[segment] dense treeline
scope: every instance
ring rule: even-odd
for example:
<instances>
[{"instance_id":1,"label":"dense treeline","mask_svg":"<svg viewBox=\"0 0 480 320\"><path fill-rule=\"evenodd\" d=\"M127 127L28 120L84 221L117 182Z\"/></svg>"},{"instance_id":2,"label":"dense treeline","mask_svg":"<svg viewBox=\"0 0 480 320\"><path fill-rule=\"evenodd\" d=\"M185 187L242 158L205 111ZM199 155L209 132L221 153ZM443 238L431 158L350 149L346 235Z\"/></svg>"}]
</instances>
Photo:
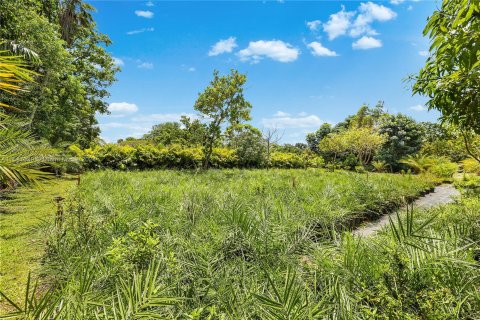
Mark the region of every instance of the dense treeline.
<instances>
[{"instance_id":1,"label":"dense treeline","mask_svg":"<svg viewBox=\"0 0 480 320\"><path fill-rule=\"evenodd\" d=\"M417 173L428 169L443 177L448 177L457 172L458 167L455 163L463 162L467 171L476 172L467 152L464 139L458 130L430 122L418 122L411 118L401 114L393 115L386 112L381 101L374 107L362 106L355 115L348 116L345 120L333 126L325 122L317 131L307 135L306 143L288 144L277 144L281 134L274 130L266 133L248 124L236 124L222 131L212 148L209 165L214 168L266 168L270 167L285 168L326 167L333 170L337 168L361 171L394 172L410 170ZM156 125L140 139L131 138L121 139L115 144L108 144L82 150L74 146L70 148L87 169L109 168L125 170L155 168L201 168L206 160L203 144L208 130L206 123L197 119L193 121L187 117L183 117L179 122L169 122ZM474 148L480 148L480 138L472 134L469 138L469 144Z\"/></svg>"},{"instance_id":2,"label":"dense treeline","mask_svg":"<svg viewBox=\"0 0 480 320\"><path fill-rule=\"evenodd\" d=\"M0 91L0 101L16 109L7 109L7 114L20 119L37 138L44 139L54 145L61 145L67 143L79 143L83 148L91 145L100 137L95 114L107 112L108 103L104 100L110 95L107 89L115 79L115 73L119 70L105 47L110 44L109 38L97 30L92 15L94 7L80 0L53 0L49 1L33 0L2 0L0 11L0 43L13 54L23 56L35 73L32 80L25 85L22 91L14 95Z\"/></svg>"}]
</instances>

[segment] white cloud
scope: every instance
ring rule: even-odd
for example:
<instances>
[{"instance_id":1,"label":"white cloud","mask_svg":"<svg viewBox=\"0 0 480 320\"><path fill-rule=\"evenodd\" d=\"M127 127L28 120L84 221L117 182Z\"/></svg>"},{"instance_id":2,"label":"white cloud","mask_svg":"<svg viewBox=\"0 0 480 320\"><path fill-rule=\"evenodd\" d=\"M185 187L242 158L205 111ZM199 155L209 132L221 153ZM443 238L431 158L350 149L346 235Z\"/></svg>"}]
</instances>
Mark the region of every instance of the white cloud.
<instances>
[{"instance_id":1,"label":"white cloud","mask_svg":"<svg viewBox=\"0 0 480 320\"><path fill-rule=\"evenodd\" d=\"M423 50L425 51L420 51L418 52L420 56L428 56L429 55L429 51Z\"/></svg>"},{"instance_id":2,"label":"white cloud","mask_svg":"<svg viewBox=\"0 0 480 320\"><path fill-rule=\"evenodd\" d=\"M418 104L420 105L411 106L409 109L416 112L420 112L427 111L427 108L425 106Z\"/></svg>"},{"instance_id":3,"label":"white cloud","mask_svg":"<svg viewBox=\"0 0 480 320\"><path fill-rule=\"evenodd\" d=\"M404 2L406 0L390 0L390 3L396 5L398 5Z\"/></svg>"},{"instance_id":4,"label":"white cloud","mask_svg":"<svg viewBox=\"0 0 480 320\"><path fill-rule=\"evenodd\" d=\"M317 56L325 56L330 57L337 56L337 53L325 47L319 42L318 42L315 41L308 44L307 45L311 50L312 55Z\"/></svg>"},{"instance_id":5,"label":"white cloud","mask_svg":"<svg viewBox=\"0 0 480 320\"><path fill-rule=\"evenodd\" d=\"M137 108L136 104L124 102L113 102L115 103L110 103L108 107L108 110L113 113L133 113L138 111L138 106Z\"/></svg>"},{"instance_id":6,"label":"white cloud","mask_svg":"<svg viewBox=\"0 0 480 320\"><path fill-rule=\"evenodd\" d=\"M281 62L290 62L295 61L298 57L300 53L299 49L296 48L291 45L280 40L272 40L268 41L262 40L250 42L247 48L240 50L237 54L242 61L250 61L253 63L257 63L265 57Z\"/></svg>"},{"instance_id":7,"label":"white cloud","mask_svg":"<svg viewBox=\"0 0 480 320\"><path fill-rule=\"evenodd\" d=\"M124 61L122 59L114 57L112 57L114 65L118 66L122 66L124 65Z\"/></svg>"},{"instance_id":8,"label":"white cloud","mask_svg":"<svg viewBox=\"0 0 480 320\"><path fill-rule=\"evenodd\" d=\"M352 48L355 49L363 49L361 50L376 48L382 47L382 42L379 40L372 37L364 36L352 44Z\"/></svg>"},{"instance_id":9,"label":"white cloud","mask_svg":"<svg viewBox=\"0 0 480 320\"><path fill-rule=\"evenodd\" d=\"M319 26L321 25L321 21L319 20L313 20L315 21L310 21L308 22L307 20L306 24L308 28L312 31L317 31Z\"/></svg>"},{"instance_id":10,"label":"white cloud","mask_svg":"<svg viewBox=\"0 0 480 320\"><path fill-rule=\"evenodd\" d=\"M388 21L395 18L397 15L394 11L387 7L370 2L365 3L361 3L359 9L360 14L356 18L354 22L350 31L350 36L356 37L365 34L372 35L376 35L377 33L370 25L372 22L377 21L383 22Z\"/></svg>"},{"instance_id":11,"label":"white cloud","mask_svg":"<svg viewBox=\"0 0 480 320\"><path fill-rule=\"evenodd\" d=\"M136 10L135 13L137 16L150 19L151 18L153 18L154 14L152 11L146 10L147 11L141 10Z\"/></svg>"},{"instance_id":12,"label":"white cloud","mask_svg":"<svg viewBox=\"0 0 480 320\"><path fill-rule=\"evenodd\" d=\"M145 69L150 70L154 68L154 67L153 63L145 62L141 62L138 66L138 68L143 69Z\"/></svg>"},{"instance_id":13,"label":"white cloud","mask_svg":"<svg viewBox=\"0 0 480 320\"><path fill-rule=\"evenodd\" d=\"M151 7L155 6L153 5L155 4L151 1L148 1L146 4L146 6Z\"/></svg>"},{"instance_id":14,"label":"white cloud","mask_svg":"<svg viewBox=\"0 0 480 320\"><path fill-rule=\"evenodd\" d=\"M345 11L345 7L343 5L341 11L334 14L330 15L328 22L323 24L323 29L328 35L329 40L332 40L339 36L346 34L351 24L351 18L354 16L355 12L349 12Z\"/></svg>"},{"instance_id":15,"label":"white cloud","mask_svg":"<svg viewBox=\"0 0 480 320\"><path fill-rule=\"evenodd\" d=\"M191 72L195 72L196 70L196 68L195 67L192 67L188 68L188 71Z\"/></svg>"},{"instance_id":16,"label":"white cloud","mask_svg":"<svg viewBox=\"0 0 480 320\"><path fill-rule=\"evenodd\" d=\"M409 11L413 10L413 6L411 5L410 4L407 8L408 12Z\"/></svg>"},{"instance_id":17,"label":"white cloud","mask_svg":"<svg viewBox=\"0 0 480 320\"><path fill-rule=\"evenodd\" d=\"M314 115L309 115L303 112L295 116L279 111L271 118L263 118L261 122L264 127L269 128L298 128L317 127L324 123L318 116Z\"/></svg>"},{"instance_id":18,"label":"white cloud","mask_svg":"<svg viewBox=\"0 0 480 320\"><path fill-rule=\"evenodd\" d=\"M281 111L277 111L274 115L274 117L287 117L292 116L290 115L292 114Z\"/></svg>"},{"instance_id":19,"label":"white cloud","mask_svg":"<svg viewBox=\"0 0 480 320\"><path fill-rule=\"evenodd\" d=\"M150 28L145 28L129 31L125 34L129 35L133 35L138 34L145 32L153 32L154 30L154 28L152 27L148 27Z\"/></svg>"},{"instance_id":20,"label":"white cloud","mask_svg":"<svg viewBox=\"0 0 480 320\"><path fill-rule=\"evenodd\" d=\"M235 48L239 45L236 44L236 38L234 37L230 37L227 39L219 40L218 42L213 45L208 53L209 56L216 56L223 53L228 53L232 52L234 48Z\"/></svg>"}]
</instances>

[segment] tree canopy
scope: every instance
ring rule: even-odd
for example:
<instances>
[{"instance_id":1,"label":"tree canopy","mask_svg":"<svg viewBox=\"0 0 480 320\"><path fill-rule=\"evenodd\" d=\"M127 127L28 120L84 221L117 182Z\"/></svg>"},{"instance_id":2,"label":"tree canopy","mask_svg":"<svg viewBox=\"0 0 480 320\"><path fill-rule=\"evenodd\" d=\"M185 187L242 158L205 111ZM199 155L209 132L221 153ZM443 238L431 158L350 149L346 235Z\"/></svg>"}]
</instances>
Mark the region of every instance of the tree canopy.
<instances>
[{"instance_id":1,"label":"tree canopy","mask_svg":"<svg viewBox=\"0 0 480 320\"><path fill-rule=\"evenodd\" d=\"M438 109L442 115L442 120L455 125L465 130L472 130L480 135L480 2L476 0L444 0L440 8L429 17L423 33L431 39L430 54L425 65L414 78L413 93L429 97L427 104L429 109Z\"/></svg>"},{"instance_id":2,"label":"tree canopy","mask_svg":"<svg viewBox=\"0 0 480 320\"><path fill-rule=\"evenodd\" d=\"M50 143L75 142L85 147L93 143L100 136L95 113L108 113L108 105L105 100L109 95L107 89L115 80L115 74L119 69L105 48L110 44L109 38L98 31L91 15L93 7L80 0L49 1L3 0L0 12L0 38L19 47L27 48L37 54L38 58L30 62L31 68L37 73L34 77L35 82L30 83L27 89L14 96L0 92L0 101L24 111L15 115L28 121L29 127L36 136L47 139Z\"/></svg>"},{"instance_id":3,"label":"tree canopy","mask_svg":"<svg viewBox=\"0 0 480 320\"><path fill-rule=\"evenodd\" d=\"M209 162L213 147L221 136L222 130L222 125L236 126L243 121L250 120L250 111L252 107L250 103L245 99L243 92L243 87L247 79L246 75L242 74L235 70L231 70L230 75L220 76L218 71L214 71L213 79L204 91L200 93L195 103L194 107L206 121L208 121L206 128L206 137L203 144L205 155L204 167L208 168Z\"/></svg>"}]
</instances>

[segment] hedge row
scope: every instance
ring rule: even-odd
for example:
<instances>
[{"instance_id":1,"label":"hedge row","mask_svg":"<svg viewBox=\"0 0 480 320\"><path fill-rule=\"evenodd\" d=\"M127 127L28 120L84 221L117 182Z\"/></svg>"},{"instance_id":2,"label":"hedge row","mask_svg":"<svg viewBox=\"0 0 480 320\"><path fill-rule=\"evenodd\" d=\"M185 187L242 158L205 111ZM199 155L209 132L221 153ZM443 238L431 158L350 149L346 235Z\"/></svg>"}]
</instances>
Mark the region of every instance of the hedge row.
<instances>
[{"instance_id":1,"label":"hedge row","mask_svg":"<svg viewBox=\"0 0 480 320\"><path fill-rule=\"evenodd\" d=\"M76 146L71 146L70 149L80 161L85 169L95 169L108 168L121 170L134 169L169 168L187 169L198 168L202 165L204 158L204 154L201 147L183 147L179 145L173 145L166 147L157 147L150 145L144 145L136 147L109 144L82 150ZM308 152L301 154L277 152L271 152L269 164L265 161L257 167L264 167L268 166L278 168L289 168L324 167L324 162L323 158ZM240 163L243 163L234 150L227 148L221 147L219 148L214 148L210 161L210 166L214 168L228 168L241 167Z\"/></svg>"}]
</instances>

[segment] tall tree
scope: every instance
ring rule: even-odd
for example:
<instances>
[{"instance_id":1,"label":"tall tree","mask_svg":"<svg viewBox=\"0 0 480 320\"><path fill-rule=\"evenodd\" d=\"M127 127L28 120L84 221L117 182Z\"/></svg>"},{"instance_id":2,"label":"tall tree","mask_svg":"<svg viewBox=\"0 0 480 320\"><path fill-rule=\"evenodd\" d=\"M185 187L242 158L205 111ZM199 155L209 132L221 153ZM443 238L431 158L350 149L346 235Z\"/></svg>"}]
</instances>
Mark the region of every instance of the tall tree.
<instances>
[{"instance_id":1,"label":"tall tree","mask_svg":"<svg viewBox=\"0 0 480 320\"><path fill-rule=\"evenodd\" d=\"M318 130L313 133L311 133L307 134L306 139L307 144L310 149L311 150L316 153L318 153L321 151L317 148L321 140L325 138L332 131L332 127L331 124L327 123L323 123Z\"/></svg>"},{"instance_id":2,"label":"tall tree","mask_svg":"<svg viewBox=\"0 0 480 320\"><path fill-rule=\"evenodd\" d=\"M430 53L425 65L414 78L413 93L423 95L429 98L427 105L429 109L438 109L442 115L442 120L453 124L464 130L472 130L480 135L480 2L476 0L443 0L441 8L435 11L428 19L424 32L431 40Z\"/></svg>"},{"instance_id":3,"label":"tall tree","mask_svg":"<svg viewBox=\"0 0 480 320\"><path fill-rule=\"evenodd\" d=\"M423 132L422 127L411 118L401 114L396 115L389 115L384 118L378 129L379 133L386 136L386 141L379 152L376 156L377 160L385 161L394 171L400 169L399 160L409 155L417 153L421 149Z\"/></svg>"},{"instance_id":4,"label":"tall tree","mask_svg":"<svg viewBox=\"0 0 480 320\"><path fill-rule=\"evenodd\" d=\"M16 97L0 94L0 99L24 111L21 115L25 117L36 136L46 139L54 144L64 141L76 142L86 147L98 138L99 133L95 113L106 113L108 105L105 100L109 95L107 89L115 79L115 74L119 69L114 63L112 58L105 48L110 42L109 38L98 31L91 15L92 7L80 0L50 1L28 0L2 0L2 8L0 12L0 38L6 39L23 47L29 48L38 53L39 59L31 65L36 72L35 83L30 85L29 90L19 93Z\"/></svg>"},{"instance_id":5,"label":"tall tree","mask_svg":"<svg viewBox=\"0 0 480 320\"><path fill-rule=\"evenodd\" d=\"M206 137L203 144L204 154L205 152L204 169L208 168L214 145L218 142L221 137L222 131L222 125L227 125L234 126L239 124L243 121L250 120L250 111L252 107L250 103L245 99L243 92L243 87L247 79L246 75L242 74L237 71L232 69L230 75L220 76L217 70L213 74L213 79L204 91L199 96L195 103L194 107L206 121L208 121L206 129Z\"/></svg>"}]
</instances>

